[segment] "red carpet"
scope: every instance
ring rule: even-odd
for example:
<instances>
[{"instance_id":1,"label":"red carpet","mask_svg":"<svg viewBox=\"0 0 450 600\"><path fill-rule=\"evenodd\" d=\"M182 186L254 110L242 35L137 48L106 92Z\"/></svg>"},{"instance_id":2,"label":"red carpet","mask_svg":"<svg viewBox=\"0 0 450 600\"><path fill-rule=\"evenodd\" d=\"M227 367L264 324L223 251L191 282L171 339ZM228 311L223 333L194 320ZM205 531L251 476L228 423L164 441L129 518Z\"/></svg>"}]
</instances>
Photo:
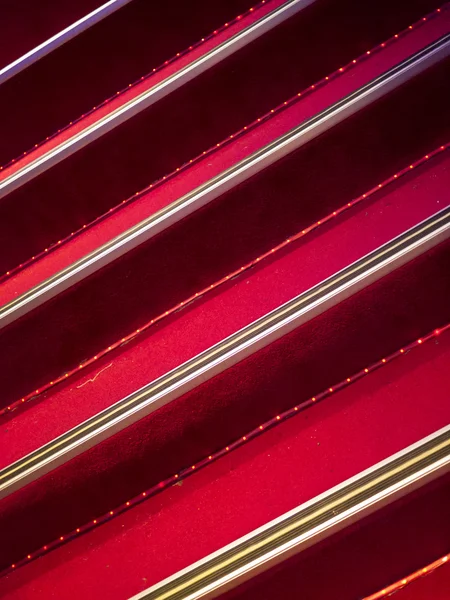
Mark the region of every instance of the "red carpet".
<instances>
[{"instance_id":1,"label":"red carpet","mask_svg":"<svg viewBox=\"0 0 450 600\"><path fill-rule=\"evenodd\" d=\"M83 589L87 597L94 597L101 589L111 598L127 597L165 577L214 550L377 462L446 424L449 418L449 408L445 391L450 383L448 368L450 336L444 334L437 344L429 343L354 384L336 395L260 436L172 488L5 578L9 590L18 585L20 593L48 594L51 587L65 580L75 598ZM22 493L9 498L10 511L2 510L2 528L8 536L9 558L14 543L18 557L33 550L33 541L41 528L40 545L84 523L95 502L95 492L90 485L71 505L57 501L45 521L34 510L20 514L20 532L26 539L21 542L12 517L24 495L36 499L39 494L35 483ZM449 536L441 519L429 528L429 519L440 514L432 505L445 506L448 501L448 484L446 493L425 499L424 528L415 532L420 540L422 530L431 536L428 552L422 544L409 544L409 561L392 566L399 569L385 574L389 579L423 561L434 560L433 552L444 553ZM52 482L53 499L58 492L56 476L47 476ZM99 496L110 498L109 489L104 486L96 491ZM75 510L80 513L80 502L85 504L84 512L73 524ZM70 465L77 474L81 472L75 459ZM409 536L414 533L407 518ZM403 541L401 536L394 535L393 539ZM107 510L116 508L112 501ZM57 507L65 505L63 514ZM49 485L44 488L49 496Z\"/></svg>"},{"instance_id":2,"label":"red carpet","mask_svg":"<svg viewBox=\"0 0 450 600\"><path fill-rule=\"evenodd\" d=\"M411 349L379 368L372 365L450 323L450 244L447 240L263 349L0 501L0 572L20 562L16 570L0 577L1 599L93 598L126 599L450 423L450 329ZM0 330L0 411L0 440L0 470L286 302L450 205L450 93L447 58L84 280ZM173 93L0 200L0 276L0 305L5 305L55 273L259 149L450 31L448 7L407 29L439 5L435 1L382 1L366 7L354 0L319 0ZM7 162L112 95L241 14L233 26L238 30L280 1L253 6L250 1L153 3L134 1L0 86L0 162ZM450 479L447 475L219 597L224 600L293 598L354 600L370 595L449 552L450 524L444 517L450 500ZM77 17L75 8L53 6L54 15L32 34L17 34L18 6L31 18L33 8L27 0L20 0L6 19L12 42L6 51L0 44L0 60L7 60ZM398 600L443 599L450 580L447 566L397 592ZM225 449L262 424L359 374L360 378L233 449ZM185 469L193 473L85 533L75 532ZM47 150L39 145L34 153L5 170L0 180ZM118 104L141 92L137 85L115 100ZM195 48L199 56L219 42L208 36L208 46ZM73 134L67 128L49 143L57 144ZM100 115L93 113L72 127L80 129ZM46 553L42 547L62 538L64 543ZM78 8L82 15L96 3L85 1ZM406 27L400 37L378 46ZM291 237L292 242L264 256ZM205 469L198 463L214 455ZM120 203L144 189L134 201Z\"/></svg>"}]
</instances>

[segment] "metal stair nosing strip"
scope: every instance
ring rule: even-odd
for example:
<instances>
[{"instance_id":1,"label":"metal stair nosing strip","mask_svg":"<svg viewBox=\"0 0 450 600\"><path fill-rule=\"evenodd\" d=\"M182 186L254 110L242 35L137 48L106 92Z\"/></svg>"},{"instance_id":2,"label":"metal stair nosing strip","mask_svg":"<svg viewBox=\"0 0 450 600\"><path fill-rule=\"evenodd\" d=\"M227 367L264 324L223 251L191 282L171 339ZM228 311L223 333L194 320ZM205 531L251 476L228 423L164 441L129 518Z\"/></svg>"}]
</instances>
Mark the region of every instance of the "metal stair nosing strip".
<instances>
[{"instance_id":1,"label":"metal stair nosing strip","mask_svg":"<svg viewBox=\"0 0 450 600\"><path fill-rule=\"evenodd\" d=\"M192 600L215 597L338 531L442 475L450 470L450 426L447 426L337 486L318 496L150 588L134 596L132 600Z\"/></svg>"},{"instance_id":2,"label":"metal stair nosing strip","mask_svg":"<svg viewBox=\"0 0 450 600\"><path fill-rule=\"evenodd\" d=\"M450 54L450 33L390 70L274 141L192 191L176 200L89 254L60 271L0 308L0 329L14 321L131 250L249 178L386 94Z\"/></svg>"},{"instance_id":3,"label":"metal stair nosing strip","mask_svg":"<svg viewBox=\"0 0 450 600\"><path fill-rule=\"evenodd\" d=\"M0 182L0 199L70 155L155 103L233 54L287 19L311 4L317 0L287 0L286 2L261 18L166 78L162 81L117 108L71 137L46 153L17 170Z\"/></svg>"},{"instance_id":4,"label":"metal stair nosing strip","mask_svg":"<svg viewBox=\"0 0 450 600\"><path fill-rule=\"evenodd\" d=\"M88 29L131 1L132 0L110 0L68 26L4 67L0 69L0 85L6 81L62 45Z\"/></svg>"},{"instance_id":5,"label":"metal stair nosing strip","mask_svg":"<svg viewBox=\"0 0 450 600\"><path fill-rule=\"evenodd\" d=\"M0 471L0 498L6 496L109 437L175 399L308 321L431 248L450 236L450 206L439 212L308 290L150 383Z\"/></svg>"}]
</instances>

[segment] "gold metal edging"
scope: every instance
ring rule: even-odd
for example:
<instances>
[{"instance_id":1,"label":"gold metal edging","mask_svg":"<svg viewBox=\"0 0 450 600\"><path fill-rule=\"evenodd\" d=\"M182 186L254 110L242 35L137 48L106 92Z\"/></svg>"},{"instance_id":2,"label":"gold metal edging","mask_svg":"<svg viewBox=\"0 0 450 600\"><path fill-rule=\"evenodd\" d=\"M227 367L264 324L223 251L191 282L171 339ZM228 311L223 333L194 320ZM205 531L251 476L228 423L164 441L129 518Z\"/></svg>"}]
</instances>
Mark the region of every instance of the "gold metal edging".
<instances>
[{"instance_id":1,"label":"gold metal edging","mask_svg":"<svg viewBox=\"0 0 450 600\"><path fill-rule=\"evenodd\" d=\"M248 564L261 559L270 552L330 520L368 500L372 497L411 477L437 462L450 456L450 430L445 432L402 456L378 468L354 481L316 502L281 521L230 549L223 552L182 574L173 577L165 584L158 584L157 588L138 595L139 600L182 600L210 585Z\"/></svg>"}]
</instances>

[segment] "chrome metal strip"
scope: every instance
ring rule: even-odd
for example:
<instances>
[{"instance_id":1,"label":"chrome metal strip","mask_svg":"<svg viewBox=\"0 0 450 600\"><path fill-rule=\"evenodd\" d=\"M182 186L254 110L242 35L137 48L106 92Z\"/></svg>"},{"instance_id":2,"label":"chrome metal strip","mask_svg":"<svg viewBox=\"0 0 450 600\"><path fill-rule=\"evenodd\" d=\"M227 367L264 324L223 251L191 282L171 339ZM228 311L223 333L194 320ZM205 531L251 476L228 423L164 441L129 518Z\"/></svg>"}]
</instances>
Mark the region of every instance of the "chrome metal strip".
<instances>
[{"instance_id":1,"label":"chrome metal strip","mask_svg":"<svg viewBox=\"0 0 450 600\"><path fill-rule=\"evenodd\" d=\"M22 295L0 308L0 329L126 253L234 187L368 105L450 54L450 33L343 99L222 173L149 217L81 259L31 289Z\"/></svg>"},{"instance_id":2,"label":"chrome metal strip","mask_svg":"<svg viewBox=\"0 0 450 600\"><path fill-rule=\"evenodd\" d=\"M158 584L134 596L132 600L195 600L199 598L212 598L301 551L421 486L450 470L450 425L387 459L249 534Z\"/></svg>"},{"instance_id":3,"label":"chrome metal strip","mask_svg":"<svg viewBox=\"0 0 450 600\"><path fill-rule=\"evenodd\" d=\"M450 206L305 292L181 365L21 459L0 471L0 498L4 497L128 426L204 382L350 296L450 236Z\"/></svg>"},{"instance_id":4,"label":"chrome metal strip","mask_svg":"<svg viewBox=\"0 0 450 600\"><path fill-rule=\"evenodd\" d=\"M287 2L240 32L167 78L84 129L55 148L25 166L0 182L0 198L8 194L94 140L98 138L201 74L234 53L315 1L316 0L288 0Z\"/></svg>"},{"instance_id":5,"label":"chrome metal strip","mask_svg":"<svg viewBox=\"0 0 450 600\"><path fill-rule=\"evenodd\" d=\"M0 85L54 50L75 37L131 1L129 0L110 0L105 3L37 46L0 70Z\"/></svg>"}]
</instances>

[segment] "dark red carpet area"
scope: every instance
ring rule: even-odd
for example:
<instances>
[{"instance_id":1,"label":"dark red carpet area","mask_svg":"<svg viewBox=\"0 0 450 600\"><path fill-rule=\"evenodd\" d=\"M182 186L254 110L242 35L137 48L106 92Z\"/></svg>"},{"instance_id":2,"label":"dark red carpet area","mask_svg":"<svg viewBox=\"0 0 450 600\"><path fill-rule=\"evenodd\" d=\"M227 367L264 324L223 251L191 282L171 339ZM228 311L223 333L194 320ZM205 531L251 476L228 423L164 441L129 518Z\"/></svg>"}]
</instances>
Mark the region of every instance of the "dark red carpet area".
<instances>
[{"instance_id":1,"label":"dark red carpet area","mask_svg":"<svg viewBox=\"0 0 450 600\"><path fill-rule=\"evenodd\" d=\"M0 165L8 162L91 109L137 80L212 32L259 3L248 0L217 1L213 3L200 0L190 2L150 3L143 0L133 0L115 13L67 43L7 83L0 91L0 123L3 134L0 147ZM406 4L398 1L363 7L353 0L338 3L334 0L318 0L301 15L253 48L260 53L261 62L255 61L245 52L237 70L236 59L231 62L225 72L224 87L214 85L218 99L228 89L227 84L251 82L253 93L240 95L249 111L257 98L270 109L313 78L311 82L408 26L442 4L435 0L414 0ZM38 85L39 97L30 105L29 94ZM17 37L5 22L6 40ZM299 73L298 63L307 52L308 59ZM275 74L275 85L267 85L267 76ZM196 97L205 99L205 87L200 87ZM324 52L328 42L336 47L333 53ZM25 3L24 13L30 11L31 2L17 2L18 6ZM389 18L379 19L380 10L389 11ZM245 110L236 111L245 120ZM215 114L220 113L220 106L216 106ZM15 14L11 20L18 21ZM89 5L86 0L80 5Z\"/></svg>"},{"instance_id":2,"label":"dark red carpet area","mask_svg":"<svg viewBox=\"0 0 450 600\"><path fill-rule=\"evenodd\" d=\"M0 205L0 223L9 223L0 229L1 252L0 271L6 272L64 238L161 177L171 172L299 92L362 54L387 38L384 31L372 41L363 34L365 29L345 19L346 25L362 32L360 41L346 35L344 29L336 25L336 20L324 21L314 12L314 22L308 20L309 11L318 11L320 0L241 51L111 132L3 199ZM337 52L322 54L326 41L332 33L326 28L321 39L305 35L308 31L321 32L326 23L333 33L342 37L333 42L335 47L342 50L342 56ZM430 90L430 97L445 98L446 78L438 77L440 90ZM417 32L408 33L411 44L422 34L420 25ZM366 27L374 27L377 22L366 15ZM338 15L359 14L352 9L342 12L339 6ZM307 63L302 59L313 42L318 46L309 51ZM228 92L235 87L240 90L239 96ZM445 133L445 121L438 124ZM431 117L438 121L439 112ZM296 48L285 48L288 42ZM347 42L355 45L347 49ZM422 116L428 112L422 107ZM275 82L272 73L278 74ZM320 26L313 27L317 20ZM392 35L399 29L393 28Z\"/></svg>"},{"instance_id":3,"label":"dark red carpet area","mask_svg":"<svg viewBox=\"0 0 450 600\"><path fill-rule=\"evenodd\" d=\"M269 431L171 488L85 535L5 578L5 588L11 592L17 585L20 593L46 594L50 585L58 585L63 580L69 581L73 597L82 589L93 597L99 589L105 589L110 597L126 597L163 578L271 519L426 435L448 422L449 414L445 390L447 385L449 336L443 335L437 343L427 344L370 375L327 400ZM429 532L429 551L423 556L414 556L414 547L410 544L412 570L419 561L433 559L432 538L436 535L434 550L438 555L449 539L441 524ZM21 530L36 533L42 520L22 513ZM34 544L30 538L20 547L16 532L12 537L19 556ZM46 535L61 511L54 512L46 518ZM12 523L12 515L8 512L3 527L7 531ZM438 516L441 512L436 508L424 511L428 517ZM17 512L20 498L16 495L9 502ZM439 495L437 506L445 506L449 498ZM67 521L74 515L69 509L61 516ZM55 538L68 532L61 524ZM37 492L31 485L29 495L36 498ZM88 488L81 497L88 504ZM108 488L102 487L101 495L108 496ZM423 551L425 547L418 543L415 549ZM119 577L110 578L111 568ZM435 388L430 391L430 381L434 382ZM32 529L24 527L26 522L32 525ZM107 510L116 508L112 502Z\"/></svg>"},{"instance_id":4,"label":"dark red carpet area","mask_svg":"<svg viewBox=\"0 0 450 600\"><path fill-rule=\"evenodd\" d=\"M62 3L57 0L43 0L37 3L32 0L3 0L1 5L2 11L2 18L0 24L0 70L19 58L31 51L37 46L44 43L49 39L99 7L103 4L102 0L80 0L75 3Z\"/></svg>"},{"instance_id":5,"label":"dark red carpet area","mask_svg":"<svg viewBox=\"0 0 450 600\"><path fill-rule=\"evenodd\" d=\"M159 66L177 53L186 49L257 3L250 0L234 0L210 2L203 0L150 3L145 0L133 0L108 17L65 44L6 83L0 90L0 126L3 133L0 148L0 164L4 165L85 113ZM30 91L39 89L39 96L30 104ZM188 17L192 14L196 15L194 19Z\"/></svg>"},{"instance_id":6,"label":"dark red carpet area","mask_svg":"<svg viewBox=\"0 0 450 600\"><path fill-rule=\"evenodd\" d=\"M450 137L445 108L445 81L441 66L413 86L401 88L397 96L390 97L337 127L225 195L210 205L139 248L0 333L8 368L5 372L3 407L59 376L175 305L266 252L277 244L364 193L440 144ZM411 221L412 211L399 213L407 228L426 217L427 206L443 208L448 204L444 194L449 183L445 166L442 173L430 175L436 204L426 195L418 200L417 221ZM414 205L409 196L414 187L434 164L446 159L444 153L404 178L412 184L403 188L405 207ZM25 378L12 378L11 373L18 372L23 360L30 365ZM25 331L32 332L31 343L24 347L17 343ZM427 107L426 98L417 94L418 84L425 85L430 92ZM422 101L408 103L408 110L401 108L409 93ZM355 169L359 176L351 179L347 176L348 169ZM442 99L442 106L434 104L431 112L431 102L436 96ZM391 219L387 214L380 227L390 227ZM355 217L363 218L365 208L360 208ZM351 217L345 229L352 233ZM347 257L351 261L347 248L339 248ZM416 124L413 137L410 125L413 120ZM362 127L366 133L363 141L359 134ZM393 187L403 184L402 178ZM380 244L388 240L379 237Z\"/></svg>"},{"instance_id":7,"label":"dark red carpet area","mask_svg":"<svg viewBox=\"0 0 450 600\"><path fill-rule=\"evenodd\" d=\"M126 600L450 424L450 241L443 224L439 240L358 291L264 347L256 345L241 362L205 377L190 390L120 431L108 428L106 438L11 491L5 469L305 292L450 207L450 58L444 57L379 98L208 202L80 281L5 325L5 307L147 218L267 147L450 32L450 7L431 0L360 2L353 0L316 0L212 67L38 175L32 164L198 59L202 59L283 4L283 0L130 2L0 85L0 165L20 157L0 171L0 447L0 598L8 600L98 598ZM361 600L398 583L397 600L447 600L450 581L448 564L416 579L413 574L450 553L450 477L448 471L417 490L407 486L403 497L233 588L218 591L222 600L265 600ZM0 68L101 4L87 0L72 6L45 0L38 11L30 0L0 1ZM29 169L33 177L13 192L1 185Z\"/></svg>"},{"instance_id":8,"label":"dark red carpet area","mask_svg":"<svg viewBox=\"0 0 450 600\"><path fill-rule=\"evenodd\" d=\"M302 597L306 600L333 598L362 598L407 575L413 570L421 568L448 550L448 529L442 528L440 519L436 518L450 499L449 477L416 494L414 498L400 501L375 516L369 517L343 534L339 534L317 547L264 575L224 596L225 600L255 599L274 600L280 598L293 599L298 597L298 589L302 589ZM448 598L449 582L448 567L443 567L395 594L395 600L424 600L430 598L442 600Z\"/></svg>"},{"instance_id":9,"label":"dark red carpet area","mask_svg":"<svg viewBox=\"0 0 450 600\"><path fill-rule=\"evenodd\" d=\"M248 359L88 452L5 501L3 506L9 506L3 524L11 526L12 540L20 542L13 519L15 513L23 524L26 514L35 521L38 513L41 517L32 529L21 528L26 539L42 528L38 540L54 532L55 537L105 512L146 488L218 450L268 419L324 390L448 321L448 278L445 277L448 255L433 256L402 270L402 276L391 276ZM20 439L29 441L43 433L50 427L51 405L45 418L46 399L42 404L10 422L3 437L16 449L20 449ZM420 411L418 401L407 394L401 400L407 404L395 409L401 412L413 406L411 420L420 416L418 426L426 425L427 418L438 419L442 427L449 415L445 394L433 402L433 410ZM437 353L449 336L444 333L435 346ZM73 403L60 415L69 417L76 410ZM442 271L440 290L434 286L439 277L439 257ZM400 305L398 311L390 313L388 308L393 302ZM408 298L408 319L402 298ZM35 422L42 423L42 431L35 432ZM411 361L422 353L421 349L411 355ZM89 383L82 391L90 397ZM399 368L408 362L398 359ZM114 373L113 367L104 374ZM427 393L422 400L429 402Z\"/></svg>"}]
</instances>

